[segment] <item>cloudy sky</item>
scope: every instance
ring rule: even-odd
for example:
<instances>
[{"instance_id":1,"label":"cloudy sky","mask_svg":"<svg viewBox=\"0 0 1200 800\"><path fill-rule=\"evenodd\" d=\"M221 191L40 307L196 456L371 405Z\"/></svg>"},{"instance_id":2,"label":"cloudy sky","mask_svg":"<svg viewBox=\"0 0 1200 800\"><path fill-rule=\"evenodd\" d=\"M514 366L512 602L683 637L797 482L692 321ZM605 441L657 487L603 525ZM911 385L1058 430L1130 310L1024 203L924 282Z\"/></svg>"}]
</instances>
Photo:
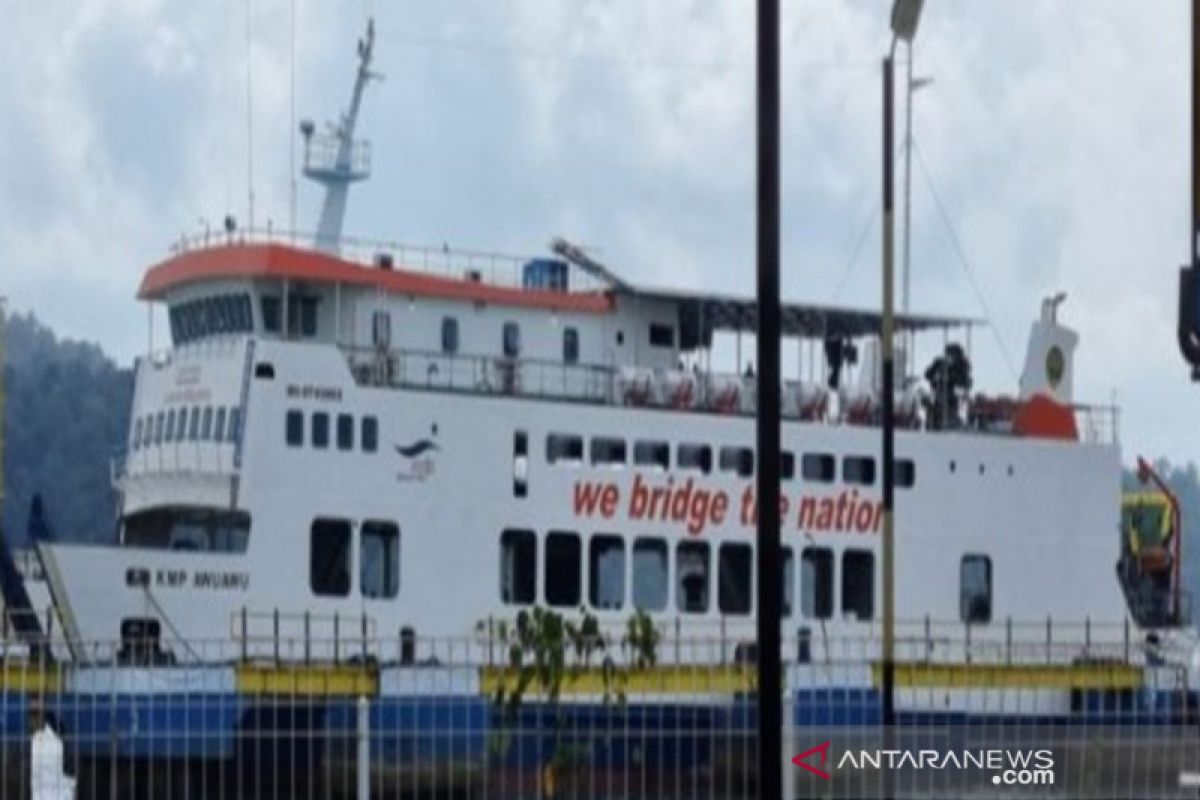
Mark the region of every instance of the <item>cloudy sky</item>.
<instances>
[{"instance_id":1,"label":"cloudy sky","mask_svg":"<svg viewBox=\"0 0 1200 800\"><path fill-rule=\"evenodd\" d=\"M466 0L446 3L295 1L296 101L299 115L329 120L348 100L355 43L369 13L378 19L377 65L387 80L371 87L360 130L374 142L374 176L352 194L347 230L372 237L533 253L559 234L590 246L633 282L749 293L753 288L753 3L749 0ZM1076 387L1080 399L1121 403L1124 450L1193 460L1200 451L1200 386L1190 385L1174 343L1176 269L1187 255L1189 10L1185 0L928 0L917 44L916 72L936 79L916 100L912 258L914 310L984 317L992 323L971 339L981 389L1013 391L1029 325L1041 296L1062 289L1070 294L1062 317L1081 332ZM124 363L146 346L146 313L132 299L141 274L177 236L231 213L247 218L246 1L47 0L10 5L0 46L0 291L17 311L32 310L66 336L96 340ZM784 0L784 292L789 299L856 304L878 303L879 57L886 45L889 0ZM255 221L288 224L291 116L291 0L250 0ZM301 185L298 223L314 226L319 193Z\"/></svg>"}]
</instances>

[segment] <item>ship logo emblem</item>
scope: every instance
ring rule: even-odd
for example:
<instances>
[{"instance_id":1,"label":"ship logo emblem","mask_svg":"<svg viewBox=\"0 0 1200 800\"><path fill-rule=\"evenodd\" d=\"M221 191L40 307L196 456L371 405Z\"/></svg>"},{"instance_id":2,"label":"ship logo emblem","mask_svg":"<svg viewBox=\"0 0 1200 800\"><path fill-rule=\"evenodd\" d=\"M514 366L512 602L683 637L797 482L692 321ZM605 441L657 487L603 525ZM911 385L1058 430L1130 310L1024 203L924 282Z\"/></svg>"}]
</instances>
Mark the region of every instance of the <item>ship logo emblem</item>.
<instances>
[{"instance_id":1,"label":"ship logo emblem","mask_svg":"<svg viewBox=\"0 0 1200 800\"><path fill-rule=\"evenodd\" d=\"M395 445L395 449L399 454L407 459L414 459L430 451L437 451L440 449L434 441L422 438L408 445Z\"/></svg>"},{"instance_id":2,"label":"ship logo emblem","mask_svg":"<svg viewBox=\"0 0 1200 800\"><path fill-rule=\"evenodd\" d=\"M435 456L441 449L433 437L437 436L438 429L436 423L430 428L431 438L421 437L407 444L393 443L394 450L404 459L404 464L396 476L399 481L406 482L423 482L434 475L436 467Z\"/></svg>"}]
</instances>

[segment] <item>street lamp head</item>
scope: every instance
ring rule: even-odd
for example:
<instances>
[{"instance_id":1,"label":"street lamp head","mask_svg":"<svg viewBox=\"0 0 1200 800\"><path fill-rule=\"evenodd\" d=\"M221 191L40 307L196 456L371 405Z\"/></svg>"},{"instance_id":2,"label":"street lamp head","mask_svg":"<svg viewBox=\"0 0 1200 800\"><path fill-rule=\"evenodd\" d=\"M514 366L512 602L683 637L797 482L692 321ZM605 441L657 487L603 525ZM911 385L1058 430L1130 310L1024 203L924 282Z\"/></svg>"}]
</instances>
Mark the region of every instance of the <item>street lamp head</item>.
<instances>
[{"instance_id":1,"label":"street lamp head","mask_svg":"<svg viewBox=\"0 0 1200 800\"><path fill-rule=\"evenodd\" d=\"M910 44L915 37L924 0L895 0L892 11L891 22L891 28L895 37Z\"/></svg>"}]
</instances>

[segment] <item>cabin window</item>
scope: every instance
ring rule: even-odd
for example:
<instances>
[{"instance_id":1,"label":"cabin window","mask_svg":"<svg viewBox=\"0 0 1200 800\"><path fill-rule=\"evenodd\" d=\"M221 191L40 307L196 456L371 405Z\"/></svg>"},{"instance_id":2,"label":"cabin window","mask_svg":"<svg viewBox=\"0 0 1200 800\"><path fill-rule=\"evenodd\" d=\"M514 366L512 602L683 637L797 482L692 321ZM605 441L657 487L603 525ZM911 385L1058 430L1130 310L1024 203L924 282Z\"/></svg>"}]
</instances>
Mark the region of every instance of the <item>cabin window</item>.
<instances>
[{"instance_id":1,"label":"cabin window","mask_svg":"<svg viewBox=\"0 0 1200 800\"><path fill-rule=\"evenodd\" d=\"M197 406L192 406L190 413L188 435L189 440L194 441L199 438L200 426L200 408Z\"/></svg>"},{"instance_id":2,"label":"cabin window","mask_svg":"<svg viewBox=\"0 0 1200 800\"><path fill-rule=\"evenodd\" d=\"M377 348L386 349L390 347L391 343L391 318L387 311L378 310L373 312L372 317L372 345Z\"/></svg>"},{"instance_id":3,"label":"cabin window","mask_svg":"<svg viewBox=\"0 0 1200 800\"><path fill-rule=\"evenodd\" d=\"M155 416L155 422L154 443L157 445L161 444L163 440L163 429L165 416L163 411L159 411Z\"/></svg>"},{"instance_id":4,"label":"cabin window","mask_svg":"<svg viewBox=\"0 0 1200 800\"><path fill-rule=\"evenodd\" d=\"M905 459L895 460L894 473L894 483L897 488L912 488L915 484L915 479L916 475L915 464L912 460Z\"/></svg>"},{"instance_id":5,"label":"cabin window","mask_svg":"<svg viewBox=\"0 0 1200 800\"><path fill-rule=\"evenodd\" d=\"M795 591L795 567L793 550L789 547L783 547L782 552L782 567L781 571L782 591L782 616L792 616Z\"/></svg>"},{"instance_id":6,"label":"cabin window","mask_svg":"<svg viewBox=\"0 0 1200 800\"><path fill-rule=\"evenodd\" d=\"M248 294L227 294L218 296L204 297L174 305L169 309L169 319L173 341L177 344L185 344L196 339L217 335L252 331L253 325L250 310L250 300Z\"/></svg>"},{"instance_id":7,"label":"cabin window","mask_svg":"<svg viewBox=\"0 0 1200 800\"><path fill-rule=\"evenodd\" d=\"M152 440L153 418L152 415L145 415L142 419L143 423L142 430L142 446L146 447L150 445Z\"/></svg>"},{"instance_id":8,"label":"cabin window","mask_svg":"<svg viewBox=\"0 0 1200 800\"><path fill-rule=\"evenodd\" d=\"M458 320L453 317L443 317L441 325L441 344L442 352L448 354L456 354L459 350L459 329Z\"/></svg>"},{"instance_id":9,"label":"cabin window","mask_svg":"<svg viewBox=\"0 0 1200 800\"><path fill-rule=\"evenodd\" d=\"M372 416L366 416L362 418L361 427L361 445L364 452L376 452L378 444L378 421L376 417Z\"/></svg>"},{"instance_id":10,"label":"cabin window","mask_svg":"<svg viewBox=\"0 0 1200 800\"><path fill-rule=\"evenodd\" d=\"M581 542L579 534L557 531L547 534L545 541L545 598L548 605L562 607L577 607L581 601Z\"/></svg>"},{"instance_id":11,"label":"cabin window","mask_svg":"<svg viewBox=\"0 0 1200 800\"><path fill-rule=\"evenodd\" d=\"M781 480L792 480L795 476L795 458L793 453L789 451L781 451L780 476Z\"/></svg>"},{"instance_id":12,"label":"cabin window","mask_svg":"<svg viewBox=\"0 0 1200 800\"><path fill-rule=\"evenodd\" d=\"M320 449L324 449L328 447L329 443L329 415L325 412L314 412L312 415L312 423L311 442L313 447Z\"/></svg>"},{"instance_id":13,"label":"cabin window","mask_svg":"<svg viewBox=\"0 0 1200 800\"><path fill-rule=\"evenodd\" d=\"M611 437L596 437L591 439L590 446L590 459L592 465L624 465L627 459L626 450L626 443L623 439Z\"/></svg>"},{"instance_id":14,"label":"cabin window","mask_svg":"<svg viewBox=\"0 0 1200 800\"><path fill-rule=\"evenodd\" d=\"M680 444L677 449L676 458L677 469L697 471L707 475L712 469L712 452L710 446L697 444Z\"/></svg>"},{"instance_id":15,"label":"cabin window","mask_svg":"<svg viewBox=\"0 0 1200 800\"><path fill-rule=\"evenodd\" d=\"M272 363L268 362L260 362L255 365L254 375L256 379L273 380L275 376L275 371Z\"/></svg>"},{"instance_id":16,"label":"cabin window","mask_svg":"<svg viewBox=\"0 0 1200 800\"><path fill-rule=\"evenodd\" d=\"M537 540L533 531L508 529L502 532L500 547L500 577L501 599L504 604L533 604L536 600L536 582Z\"/></svg>"},{"instance_id":17,"label":"cabin window","mask_svg":"<svg viewBox=\"0 0 1200 800\"><path fill-rule=\"evenodd\" d=\"M304 440L304 417L302 412L298 410L289 410L286 415L285 422L285 433L287 445L291 447L299 447L303 446Z\"/></svg>"},{"instance_id":18,"label":"cabin window","mask_svg":"<svg viewBox=\"0 0 1200 800\"><path fill-rule=\"evenodd\" d=\"M861 456L846 456L843 460L842 468L843 472L843 481L848 484L868 486L873 485L875 481L875 460L869 457Z\"/></svg>"},{"instance_id":19,"label":"cabin window","mask_svg":"<svg viewBox=\"0 0 1200 800\"><path fill-rule=\"evenodd\" d=\"M230 408L229 412L227 433L229 441L236 443L240 437L242 417L240 408L235 406Z\"/></svg>"},{"instance_id":20,"label":"cabin window","mask_svg":"<svg viewBox=\"0 0 1200 800\"><path fill-rule=\"evenodd\" d=\"M361 542L360 559L360 589L363 597L373 599L391 599L398 595L400 576L399 568L400 550L400 532L396 523L380 521L363 521L360 531Z\"/></svg>"},{"instance_id":21,"label":"cabin window","mask_svg":"<svg viewBox=\"0 0 1200 800\"><path fill-rule=\"evenodd\" d=\"M159 508L133 513L122 520L121 540L124 546L152 549L232 553L243 553L247 550L250 531L250 516L243 511L222 511L205 508L172 507L167 509Z\"/></svg>"},{"instance_id":22,"label":"cabin window","mask_svg":"<svg viewBox=\"0 0 1200 800\"><path fill-rule=\"evenodd\" d=\"M515 322L510 321L504 323L502 331L502 351L504 356L510 358L519 358L521 346L519 325Z\"/></svg>"},{"instance_id":23,"label":"cabin window","mask_svg":"<svg viewBox=\"0 0 1200 800\"><path fill-rule=\"evenodd\" d=\"M579 362L579 339L578 330L573 327L568 327L563 330L563 361L568 364L574 364Z\"/></svg>"},{"instance_id":24,"label":"cabin window","mask_svg":"<svg viewBox=\"0 0 1200 800\"><path fill-rule=\"evenodd\" d=\"M710 548L706 542L681 542L676 548L676 604L678 610L687 613L705 613L709 606L710 580Z\"/></svg>"},{"instance_id":25,"label":"cabin window","mask_svg":"<svg viewBox=\"0 0 1200 800\"><path fill-rule=\"evenodd\" d=\"M166 419L164 437L164 441L168 443L172 442L174 438L175 416L175 409L168 409Z\"/></svg>"},{"instance_id":26,"label":"cabin window","mask_svg":"<svg viewBox=\"0 0 1200 800\"><path fill-rule=\"evenodd\" d=\"M873 615L874 568L872 552L863 550L845 550L842 559L842 614L858 620L870 621Z\"/></svg>"},{"instance_id":27,"label":"cabin window","mask_svg":"<svg viewBox=\"0 0 1200 800\"><path fill-rule=\"evenodd\" d=\"M335 519L317 519L312 523L310 546L310 586L314 594L320 596L347 596L350 590L351 526L348 521Z\"/></svg>"},{"instance_id":28,"label":"cabin window","mask_svg":"<svg viewBox=\"0 0 1200 800\"><path fill-rule=\"evenodd\" d=\"M298 331L301 336L309 338L317 336L317 320L318 298L314 296L301 296L293 299L289 302L289 333L294 336Z\"/></svg>"},{"instance_id":29,"label":"cabin window","mask_svg":"<svg viewBox=\"0 0 1200 800\"><path fill-rule=\"evenodd\" d=\"M210 406L206 406L203 411L201 427L201 438L205 441L210 441L212 436L213 408Z\"/></svg>"},{"instance_id":30,"label":"cabin window","mask_svg":"<svg viewBox=\"0 0 1200 800\"><path fill-rule=\"evenodd\" d=\"M733 472L742 477L748 477L754 474L754 452L751 448L739 447L721 447L719 455L719 467L721 471Z\"/></svg>"},{"instance_id":31,"label":"cabin window","mask_svg":"<svg viewBox=\"0 0 1200 800\"><path fill-rule=\"evenodd\" d=\"M960 618L967 623L989 623L992 615L992 567L990 557L977 554L969 554L962 557L960 565Z\"/></svg>"},{"instance_id":32,"label":"cabin window","mask_svg":"<svg viewBox=\"0 0 1200 800\"><path fill-rule=\"evenodd\" d=\"M802 455L801 466L801 474L804 481L821 482L832 482L835 477L835 460L833 455L825 453L806 453Z\"/></svg>"},{"instance_id":33,"label":"cabin window","mask_svg":"<svg viewBox=\"0 0 1200 800\"><path fill-rule=\"evenodd\" d=\"M346 451L352 450L354 446L354 419L352 415L348 414L338 414L336 422L336 436L337 446L339 450Z\"/></svg>"},{"instance_id":34,"label":"cabin window","mask_svg":"<svg viewBox=\"0 0 1200 800\"><path fill-rule=\"evenodd\" d=\"M810 547L802 550L800 583L801 587L801 611L804 616L811 619L830 619L833 611L833 553L827 548L818 548Z\"/></svg>"},{"instance_id":35,"label":"cabin window","mask_svg":"<svg viewBox=\"0 0 1200 800\"><path fill-rule=\"evenodd\" d=\"M650 345L655 347L670 348L674 348L674 328L670 325L658 323L651 323L649 327L649 341Z\"/></svg>"},{"instance_id":36,"label":"cabin window","mask_svg":"<svg viewBox=\"0 0 1200 800\"><path fill-rule=\"evenodd\" d=\"M186 437L188 415L187 408L180 408L175 417L174 439L177 441L183 441ZM168 419L168 424L166 432L166 437L169 441L172 436L170 425L170 419Z\"/></svg>"},{"instance_id":37,"label":"cabin window","mask_svg":"<svg viewBox=\"0 0 1200 800\"><path fill-rule=\"evenodd\" d=\"M140 448L143 428L143 421L141 417L135 419L133 432L131 439L131 447L134 451Z\"/></svg>"},{"instance_id":38,"label":"cabin window","mask_svg":"<svg viewBox=\"0 0 1200 800\"><path fill-rule=\"evenodd\" d=\"M618 610L623 607L625 592L625 542L620 536L609 534L597 534L591 538L589 545L589 602L595 608L605 610Z\"/></svg>"},{"instance_id":39,"label":"cabin window","mask_svg":"<svg viewBox=\"0 0 1200 800\"><path fill-rule=\"evenodd\" d=\"M660 539L639 538L634 541L632 563L632 599L634 607L641 611L660 611L666 608L668 595L668 552L666 542Z\"/></svg>"},{"instance_id":40,"label":"cabin window","mask_svg":"<svg viewBox=\"0 0 1200 800\"><path fill-rule=\"evenodd\" d=\"M219 443L225 441L225 432L226 408L222 406L217 408L214 421L213 440Z\"/></svg>"},{"instance_id":41,"label":"cabin window","mask_svg":"<svg viewBox=\"0 0 1200 800\"><path fill-rule=\"evenodd\" d=\"M665 471L669 469L670 447L666 441L637 441L634 446L634 461L637 466L653 466Z\"/></svg>"},{"instance_id":42,"label":"cabin window","mask_svg":"<svg viewBox=\"0 0 1200 800\"><path fill-rule=\"evenodd\" d=\"M750 544L735 544L728 543L720 545L718 559L718 606L721 612L727 614L750 614L752 609L753 584L752 571L753 552Z\"/></svg>"},{"instance_id":43,"label":"cabin window","mask_svg":"<svg viewBox=\"0 0 1200 800\"><path fill-rule=\"evenodd\" d=\"M528 490L528 434L524 431L515 431L513 443L513 492L515 497L522 498L527 496Z\"/></svg>"},{"instance_id":44,"label":"cabin window","mask_svg":"<svg viewBox=\"0 0 1200 800\"><path fill-rule=\"evenodd\" d=\"M548 434L546 442L546 454L547 462L552 464L562 461L578 464L583 461L583 442L582 437L570 434L559 434Z\"/></svg>"},{"instance_id":45,"label":"cabin window","mask_svg":"<svg viewBox=\"0 0 1200 800\"><path fill-rule=\"evenodd\" d=\"M260 305L264 331L277 334L280 330L280 311L281 301L278 296L263 296L260 300Z\"/></svg>"}]
</instances>

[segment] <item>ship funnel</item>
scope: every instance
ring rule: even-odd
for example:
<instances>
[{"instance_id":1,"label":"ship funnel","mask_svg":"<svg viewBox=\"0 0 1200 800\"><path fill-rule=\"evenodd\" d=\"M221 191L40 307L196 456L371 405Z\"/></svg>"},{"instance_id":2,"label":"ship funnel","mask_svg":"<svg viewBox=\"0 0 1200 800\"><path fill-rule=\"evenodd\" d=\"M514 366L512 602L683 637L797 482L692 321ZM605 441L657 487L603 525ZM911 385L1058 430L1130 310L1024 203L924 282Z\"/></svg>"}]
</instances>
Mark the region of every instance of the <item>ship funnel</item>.
<instances>
[{"instance_id":1,"label":"ship funnel","mask_svg":"<svg viewBox=\"0 0 1200 800\"><path fill-rule=\"evenodd\" d=\"M1042 301L1040 316L1032 325L1024 366L1020 380L1020 396L1023 401L1040 394L1068 406L1073 400L1073 358L1079 335L1073 330L1058 323L1058 308L1066 300L1066 294L1061 292Z\"/></svg>"}]
</instances>

